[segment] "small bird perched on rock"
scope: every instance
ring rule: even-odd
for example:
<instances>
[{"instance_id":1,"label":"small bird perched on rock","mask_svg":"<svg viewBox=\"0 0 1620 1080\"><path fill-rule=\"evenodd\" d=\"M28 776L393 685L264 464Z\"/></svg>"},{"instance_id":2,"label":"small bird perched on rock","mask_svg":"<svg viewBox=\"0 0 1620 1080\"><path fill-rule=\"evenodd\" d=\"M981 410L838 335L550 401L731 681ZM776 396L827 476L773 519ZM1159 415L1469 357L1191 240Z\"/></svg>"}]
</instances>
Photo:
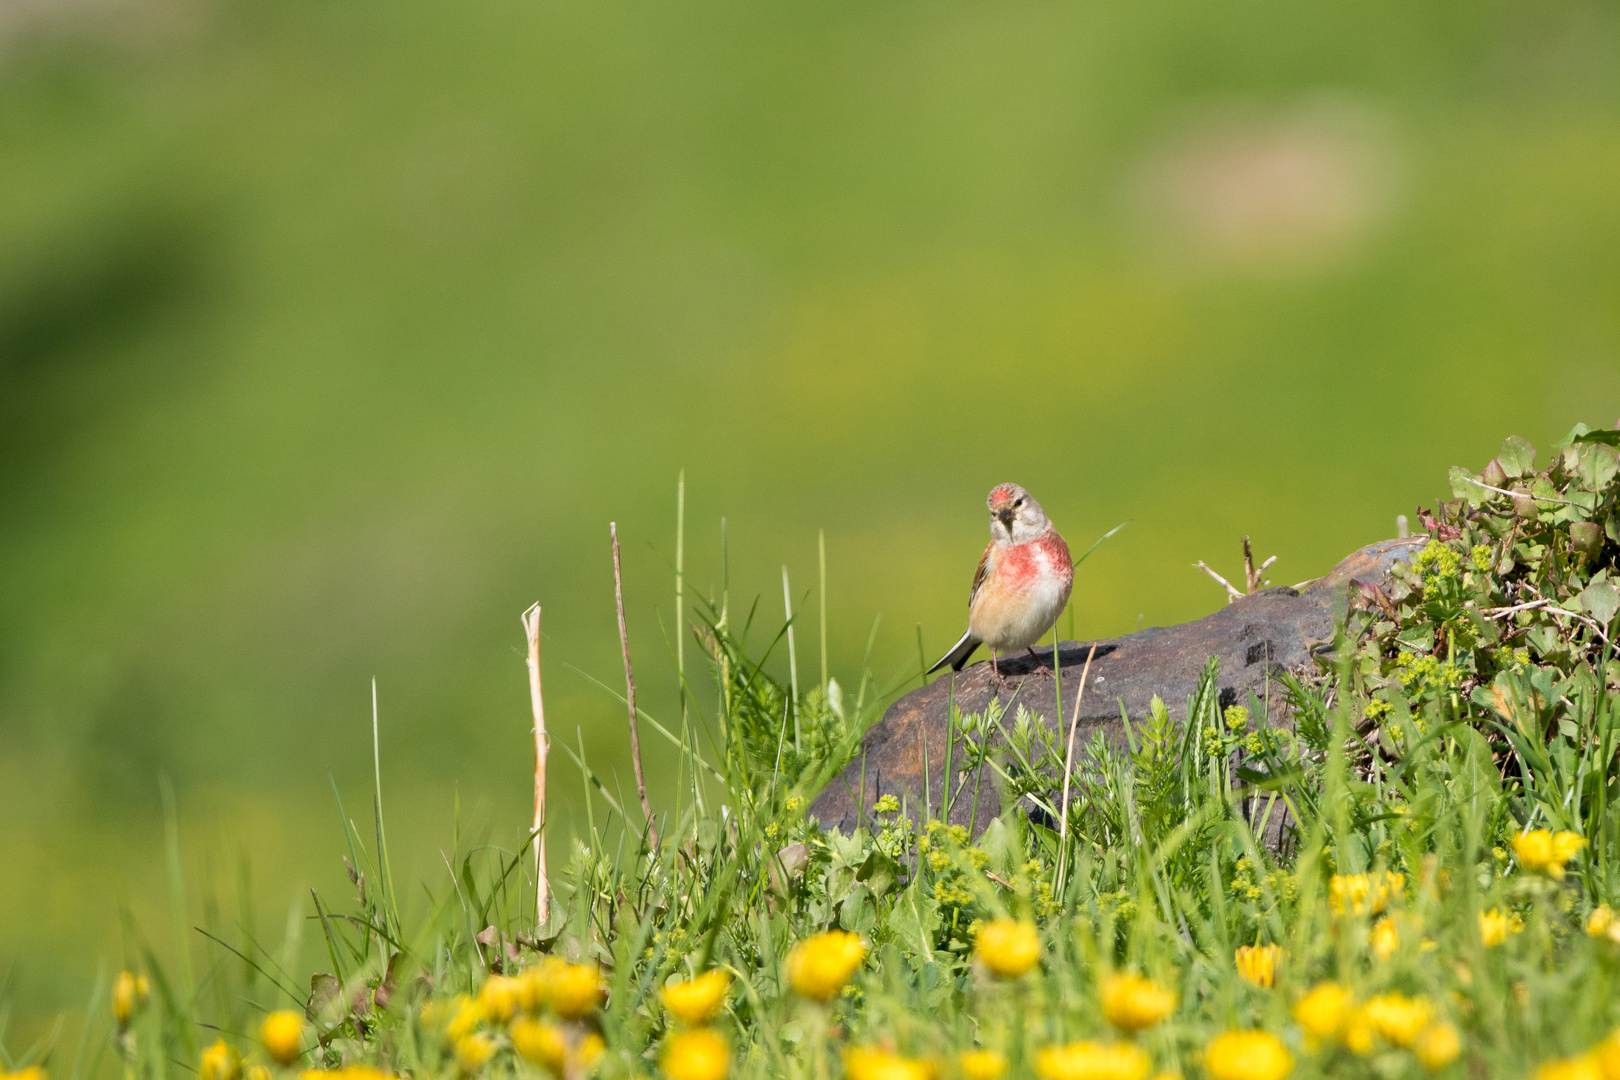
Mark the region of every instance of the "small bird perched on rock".
<instances>
[{"instance_id":1,"label":"small bird perched on rock","mask_svg":"<svg viewBox=\"0 0 1620 1080\"><path fill-rule=\"evenodd\" d=\"M980 644L989 645L993 670L999 679L996 654L1027 648L1034 659L1033 646L1055 623L1070 597L1074 571L1068 547L1035 499L1018 484L1006 483L994 487L987 498L992 538L979 563L970 592L968 630L928 674L948 666L959 672Z\"/></svg>"}]
</instances>

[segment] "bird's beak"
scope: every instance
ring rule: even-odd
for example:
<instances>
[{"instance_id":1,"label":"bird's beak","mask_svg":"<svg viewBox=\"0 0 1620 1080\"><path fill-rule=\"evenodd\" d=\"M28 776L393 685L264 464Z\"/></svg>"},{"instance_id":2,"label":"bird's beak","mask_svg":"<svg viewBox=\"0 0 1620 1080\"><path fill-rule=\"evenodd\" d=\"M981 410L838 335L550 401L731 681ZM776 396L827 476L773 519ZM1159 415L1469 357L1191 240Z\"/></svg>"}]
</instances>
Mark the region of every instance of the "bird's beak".
<instances>
[{"instance_id":1,"label":"bird's beak","mask_svg":"<svg viewBox=\"0 0 1620 1080\"><path fill-rule=\"evenodd\" d=\"M1005 508L997 512L997 516L1001 521L1010 534L1015 512L1010 508Z\"/></svg>"}]
</instances>

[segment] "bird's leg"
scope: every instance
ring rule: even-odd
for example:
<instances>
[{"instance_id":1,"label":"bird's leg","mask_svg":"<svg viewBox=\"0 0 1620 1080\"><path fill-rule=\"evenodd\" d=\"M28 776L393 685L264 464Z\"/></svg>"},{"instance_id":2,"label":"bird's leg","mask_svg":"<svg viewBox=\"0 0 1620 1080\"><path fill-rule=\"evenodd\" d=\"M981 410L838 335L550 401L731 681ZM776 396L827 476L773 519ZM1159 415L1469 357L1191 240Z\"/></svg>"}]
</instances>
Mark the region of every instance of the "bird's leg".
<instances>
[{"instance_id":1,"label":"bird's leg","mask_svg":"<svg viewBox=\"0 0 1620 1080\"><path fill-rule=\"evenodd\" d=\"M990 649L993 675L998 683L1002 680L997 662L997 653L995 649Z\"/></svg>"}]
</instances>

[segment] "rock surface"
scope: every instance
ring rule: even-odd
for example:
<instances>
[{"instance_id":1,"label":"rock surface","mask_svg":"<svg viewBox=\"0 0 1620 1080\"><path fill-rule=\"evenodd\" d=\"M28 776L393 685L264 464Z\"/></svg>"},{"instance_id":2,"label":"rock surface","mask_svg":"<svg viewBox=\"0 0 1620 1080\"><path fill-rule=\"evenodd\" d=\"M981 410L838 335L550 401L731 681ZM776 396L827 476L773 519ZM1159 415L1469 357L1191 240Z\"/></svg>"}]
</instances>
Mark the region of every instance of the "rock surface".
<instances>
[{"instance_id":1,"label":"rock surface","mask_svg":"<svg viewBox=\"0 0 1620 1080\"><path fill-rule=\"evenodd\" d=\"M1250 690L1264 699L1270 674L1307 669L1313 648L1332 639L1336 619L1344 617L1351 581L1387 586L1391 567L1423 546L1426 536L1375 543L1352 554L1325 576L1299 589L1280 586L1246 596L1199 620L1092 642L1064 642L1059 646L1065 713L1070 712L1089 650L1097 646L1080 710L1077 746L1089 741L1093 731L1120 732L1120 703L1131 718L1146 715L1152 696L1158 695L1180 721L1208 658L1219 657L1221 705L1246 702ZM852 832L863 814L882 794L904 796L912 808L921 805L926 776L930 806L942 805L948 707L953 681L949 673L897 700L864 736L861 754L819 794L809 811L826 827ZM1016 697L1049 722L1054 702L1050 649L1036 649L1043 666L1038 672L1027 654L1001 661L1002 682L998 687L987 660L969 666L954 678L955 701L964 713L981 713L994 696ZM956 799L950 823L968 825L976 836L1002 809L992 773L987 773L974 821L972 798Z\"/></svg>"}]
</instances>

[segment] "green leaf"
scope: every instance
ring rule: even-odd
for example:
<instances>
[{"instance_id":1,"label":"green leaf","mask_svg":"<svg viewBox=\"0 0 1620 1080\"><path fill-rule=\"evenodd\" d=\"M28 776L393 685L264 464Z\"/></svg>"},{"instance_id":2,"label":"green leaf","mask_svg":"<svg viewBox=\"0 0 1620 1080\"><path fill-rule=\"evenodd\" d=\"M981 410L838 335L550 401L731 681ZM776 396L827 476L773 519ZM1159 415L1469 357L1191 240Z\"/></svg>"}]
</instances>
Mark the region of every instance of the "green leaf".
<instances>
[{"instance_id":1,"label":"green leaf","mask_svg":"<svg viewBox=\"0 0 1620 1080\"><path fill-rule=\"evenodd\" d=\"M1592 491L1599 491L1606 487L1620 469L1620 455L1613 446L1600 443L1589 443L1580 447L1578 462L1578 472L1582 485Z\"/></svg>"},{"instance_id":2,"label":"green leaf","mask_svg":"<svg viewBox=\"0 0 1620 1080\"><path fill-rule=\"evenodd\" d=\"M1535 447L1527 440L1519 436L1511 436L1503 441L1496 460L1508 478L1518 478L1533 470L1536 454Z\"/></svg>"},{"instance_id":3,"label":"green leaf","mask_svg":"<svg viewBox=\"0 0 1620 1080\"><path fill-rule=\"evenodd\" d=\"M1483 486L1480 475L1459 466L1453 466L1450 470L1450 484L1453 495L1468 502L1470 506L1476 508L1489 499L1493 493Z\"/></svg>"},{"instance_id":4,"label":"green leaf","mask_svg":"<svg viewBox=\"0 0 1620 1080\"><path fill-rule=\"evenodd\" d=\"M1612 621L1616 613L1620 611L1620 591L1613 582L1605 580L1588 586L1579 596L1582 607L1599 622L1606 625Z\"/></svg>"},{"instance_id":5,"label":"green leaf","mask_svg":"<svg viewBox=\"0 0 1620 1080\"><path fill-rule=\"evenodd\" d=\"M1620 429L1602 429L1579 434L1574 436L1570 441L1576 443L1599 443L1620 448Z\"/></svg>"}]
</instances>

